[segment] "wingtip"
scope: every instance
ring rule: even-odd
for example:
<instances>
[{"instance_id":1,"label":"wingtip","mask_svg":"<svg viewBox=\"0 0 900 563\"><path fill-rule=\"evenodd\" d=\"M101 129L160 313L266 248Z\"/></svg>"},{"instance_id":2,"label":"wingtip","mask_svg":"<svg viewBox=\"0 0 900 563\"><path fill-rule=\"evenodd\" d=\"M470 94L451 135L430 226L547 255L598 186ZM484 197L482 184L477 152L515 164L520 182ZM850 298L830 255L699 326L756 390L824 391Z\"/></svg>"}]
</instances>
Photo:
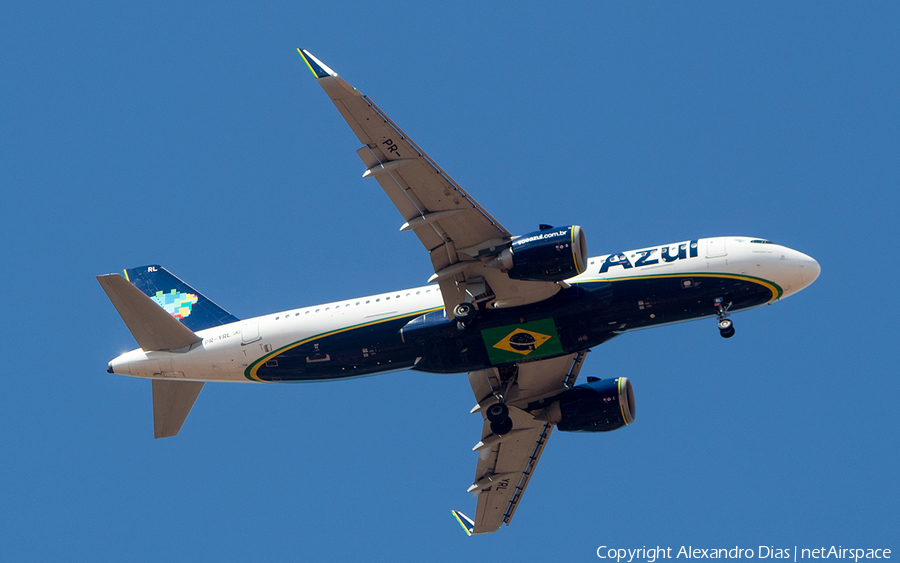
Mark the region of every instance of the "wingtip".
<instances>
[{"instance_id":1,"label":"wingtip","mask_svg":"<svg viewBox=\"0 0 900 563\"><path fill-rule=\"evenodd\" d=\"M472 535L474 528L474 521L469 518L461 512L455 510L451 510L451 512L455 518L464 530L468 536Z\"/></svg>"},{"instance_id":2,"label":"wingtip","mask_svg":"<svg viewBox=\"0 0 900 563\"><path fill-rule=\"evenodd\" d=\"M311 54L308 50L297 48L298 52L310 70L317 79L324 78L331 76L338 76L335 72Z\"/></svg>"}]
</instances>

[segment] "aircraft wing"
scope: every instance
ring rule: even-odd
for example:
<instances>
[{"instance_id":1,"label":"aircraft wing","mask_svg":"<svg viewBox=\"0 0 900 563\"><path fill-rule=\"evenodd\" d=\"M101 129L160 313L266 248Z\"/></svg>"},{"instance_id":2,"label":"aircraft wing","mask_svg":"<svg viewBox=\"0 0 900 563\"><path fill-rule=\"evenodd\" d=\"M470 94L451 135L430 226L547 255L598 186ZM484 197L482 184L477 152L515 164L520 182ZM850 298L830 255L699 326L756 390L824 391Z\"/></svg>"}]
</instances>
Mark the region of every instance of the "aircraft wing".
<instances>
[{"instance_id":1,"label":"aircraft wing","mask_svg":"<svg viewBox=\"0 0 900 563\"><path fill-rule=\"evenodd\" d=\"M364 146L357 151L367 168L364 177L374 177L379 183L405 220L400 230L412 230L430 253L435 274L429 279L439 283L448 315L453 317L453 309L459 302L476 300L491 301L497 306L515 306L543 300L555 294L560 288L556 283L512 280L498 269L483 266L508 246L512 238L511 234L453 180L371 101L307 51L297 49L315 77Z\"/></svg>"},{"instance_id":2,"label":"aircraft wing","mask_svg":"<svg viewBox=\"0 0 900 563\"><path fill-rule=\"evenodd\" d=\"M513 368L479 370L469 374L469 380L483 416L488 406L496 401L496 394L501 394L506 398L513 429L503 436L494 435L485 416L481 440L474 448L478 453L474 484L468 490L478 497L474 520L460 519L461 513L453 512L469 534L493 533L503 524L509 524L534 471L553 428L551 423L536 419L525 410L530 403L555 395L573 385L587 352L582 352L552 359L523 363Z\"/></svg>"}]
</instances>

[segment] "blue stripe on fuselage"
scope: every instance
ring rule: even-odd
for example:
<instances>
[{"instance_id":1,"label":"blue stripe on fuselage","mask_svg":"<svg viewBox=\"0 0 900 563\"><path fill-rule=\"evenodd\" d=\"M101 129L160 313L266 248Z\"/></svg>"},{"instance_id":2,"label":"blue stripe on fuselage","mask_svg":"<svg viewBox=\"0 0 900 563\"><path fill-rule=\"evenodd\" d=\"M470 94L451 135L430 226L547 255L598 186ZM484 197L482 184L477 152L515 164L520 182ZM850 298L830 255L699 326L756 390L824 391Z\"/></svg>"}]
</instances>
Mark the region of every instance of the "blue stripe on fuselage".
<instances>
[{"instance_id":1,"label":"blue stripe on fuselage","mask_svg":"<svg viewBox=\"0 0 900 563\"><path fill-rule=\"evenodd\" d=\"M429 325L428 332L416 332L416 338L402 338L399 331L420 313L332 331L297 342L272 353L247 369L248 378L263 381L317 381L355 377L408 368L435 373L457 373L492 367L480 331L507 326L511 332L520 324L551 318L555 323L562 351L566 354L596 346L621 332L658 325L715 316L714 300L719 297L732 304L731 312L768 303L781 295L781 288L767 280L730 274L685 273L680 274L615 278L579 282L540 303L514 308L482 311L475 324L460 333L453 320ZM256 378L250 378L251 368L255 368Z\"/></svg>"}]
</instances>

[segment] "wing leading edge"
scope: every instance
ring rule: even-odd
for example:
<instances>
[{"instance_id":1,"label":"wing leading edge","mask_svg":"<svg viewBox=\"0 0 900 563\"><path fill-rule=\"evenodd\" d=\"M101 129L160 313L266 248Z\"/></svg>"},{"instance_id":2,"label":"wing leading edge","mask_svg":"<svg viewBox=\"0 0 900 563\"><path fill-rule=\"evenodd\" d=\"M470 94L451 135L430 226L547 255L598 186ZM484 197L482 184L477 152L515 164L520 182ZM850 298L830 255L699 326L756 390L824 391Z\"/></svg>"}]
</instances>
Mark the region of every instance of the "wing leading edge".
<instances>
[{"instance_id":1,"label":"wing leading edge","mask_svg":"<svg viewBox=\"0 0 900 563\"><path fill-rule=\"evenodd\" d=\"M400 230L412 230L430 253L434 274L429 280L439 283L448 314L452 317L455 305L467 301L480 301L513 306L539 301L550 297L561 288L556 283L514 280L496 268L484 265L510 245L513 236L452 179L426 154L376 105L306 50L297 49L320 85L364 146L357 151L366 167L363 177L374 177L406 221Z\"/></svg>"}]
</instances>

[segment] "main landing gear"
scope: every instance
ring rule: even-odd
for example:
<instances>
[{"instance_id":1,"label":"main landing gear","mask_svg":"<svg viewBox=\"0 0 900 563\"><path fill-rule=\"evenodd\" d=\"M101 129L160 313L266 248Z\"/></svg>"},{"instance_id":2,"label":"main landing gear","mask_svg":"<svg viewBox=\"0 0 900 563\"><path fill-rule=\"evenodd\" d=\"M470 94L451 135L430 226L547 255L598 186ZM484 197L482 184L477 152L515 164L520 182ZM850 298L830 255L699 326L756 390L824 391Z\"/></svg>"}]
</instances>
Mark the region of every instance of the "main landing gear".
<instances>
[{"instance_id":1,"label":"main landing gear","mask_svg":"<svg viewBox=\"0 0 900 563\"><path fill-rule=\"evenodd\" d=\"M478 311L477 307L472 303L468 302L463 302L454 307L453 312L454 317L457 321L457 327L459 331L464 331L475 319L477 317Z\"/></svg>"},{"instance_id":2,"label":"main landing gear","mask_svg":"<svg viewBox=\"0 0 900 563\"><path fill-rule=\"evenodd\" d=\"M515 365L511 366L505 366L497 368L497 374L500 380L500 384L494 388L494 395L498 402L490 404L486 409L484 414L486 419L489 423L491 431L494 435L502 436L508 434L513 428L514 424L509 415L510 411L506 403L506 398L517 381L518 375L518 366Z\"/></svg>"},{"instance_id":3,"label":"main landing gear","mask_svg":"<svg viewBox=\"0 0 900 563\"><path fill-rule=\"evenodd\" d=\"M497 435L504 435L511 431L513 426L513 422L509 416L509 408L503 403L498 402L491 405L486 412L486 417L490 423L490 427L492 432Z\"/></svg>"},{"instance_id":4,"label":"main landing gear","mask_svg":"<svg viewBox=\"0 0 900 563\"><path fill-rule=\"evenodd\" d=\"M718 326L720 334L723 338L730 338L735 334L735 330L733 326L733 322L729 319L723 319L718 322Z\"/></svg>"},{"instance_id":5,"label":"main landing gear","mask_svg":"<svg viewBox=\"0 0 900 563\"><path fill-rule=\"evenodd\" d=\"M732 304L730 303L726 305L723 304L723 298L719 297L715 299L714 304L717 313L718 323L718 327L720 334L723 338L731 338L735 333L733 322L728 318L729 314L728 311Z\"/></svg>"}]
</instances>

